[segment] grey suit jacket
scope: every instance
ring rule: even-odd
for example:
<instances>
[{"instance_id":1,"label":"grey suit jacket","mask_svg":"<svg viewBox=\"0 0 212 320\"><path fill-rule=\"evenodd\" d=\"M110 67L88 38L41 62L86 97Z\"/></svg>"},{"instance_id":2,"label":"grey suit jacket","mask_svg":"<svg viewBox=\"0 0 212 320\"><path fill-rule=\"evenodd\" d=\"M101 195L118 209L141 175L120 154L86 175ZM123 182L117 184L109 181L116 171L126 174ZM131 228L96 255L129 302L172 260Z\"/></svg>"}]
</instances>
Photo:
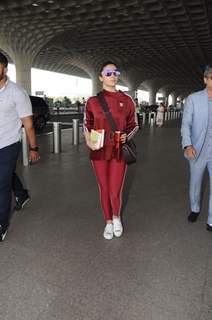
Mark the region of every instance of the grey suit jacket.
<instances>
[{"instance_id":1,"label":"grey suit jacket","mask_svg":"<svg viewBox=\"0 0 212 320\"><path fill-rule=\"evenodd\" d=\"M208 96L207 89L204 90L196 92L192 94L187 97L184 109L181 129L182 143L183 148L189 145L193 145L196 151L196 160L200 153L203 146L206 135L208 123Z\"/></svg>"}]
</instances>

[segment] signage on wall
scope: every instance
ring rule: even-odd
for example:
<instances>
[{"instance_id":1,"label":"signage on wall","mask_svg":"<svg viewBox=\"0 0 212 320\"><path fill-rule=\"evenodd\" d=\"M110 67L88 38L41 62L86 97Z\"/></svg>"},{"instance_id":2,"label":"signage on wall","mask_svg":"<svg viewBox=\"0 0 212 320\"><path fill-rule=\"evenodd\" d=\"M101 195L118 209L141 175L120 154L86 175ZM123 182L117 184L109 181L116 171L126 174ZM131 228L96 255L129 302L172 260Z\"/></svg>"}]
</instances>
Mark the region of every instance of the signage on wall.
<instances>
[{"instance_id":1,"label":"signage on wall","mask_svg":"<svg viewBox=\"0 0 212 320\"><path fill-rule=\"evenodd\" d=\"M165 101L165 97L158 97L158 100L161 101Z\"/></svg>"},{"instance_id":2,"label":"signage on wall","mask_svg":"<svg viewBox=\"0 0 212 320\"><path fill-rule=\"evenodd\" d=\"M38 96L44 96L44 91L35 91L35 95Z\"/></svg>"}]
</instances>

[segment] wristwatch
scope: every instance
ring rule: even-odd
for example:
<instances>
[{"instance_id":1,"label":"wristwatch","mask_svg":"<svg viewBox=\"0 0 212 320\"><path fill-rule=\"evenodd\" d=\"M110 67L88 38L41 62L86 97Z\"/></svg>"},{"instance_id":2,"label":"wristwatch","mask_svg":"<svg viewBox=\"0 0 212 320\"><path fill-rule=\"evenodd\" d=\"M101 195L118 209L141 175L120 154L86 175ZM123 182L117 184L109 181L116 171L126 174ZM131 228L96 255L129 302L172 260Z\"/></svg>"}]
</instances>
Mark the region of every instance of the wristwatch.
<instances>
[{"instance_id":1,"label":"wristwatch","mask_svg":"<svg viewBox=\"0 0 212 320\"><path fill-rule=\"evenodd\" d=\"M38 146L34 146L36 147L29 147L29 150L32 151L38 152L39 149Z\"/></svg>"}]
</instances>

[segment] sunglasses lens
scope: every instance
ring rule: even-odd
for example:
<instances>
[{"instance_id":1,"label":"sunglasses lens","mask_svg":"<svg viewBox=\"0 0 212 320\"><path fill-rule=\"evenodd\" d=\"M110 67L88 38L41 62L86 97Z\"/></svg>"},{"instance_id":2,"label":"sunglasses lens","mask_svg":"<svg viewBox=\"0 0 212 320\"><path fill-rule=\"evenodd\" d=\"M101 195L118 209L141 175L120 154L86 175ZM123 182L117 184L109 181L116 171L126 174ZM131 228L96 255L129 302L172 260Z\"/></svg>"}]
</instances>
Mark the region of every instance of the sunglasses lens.
<instances>
[{"instance_id":1,"label":"sunglasses lens","mask_svg":"<svg viewBox=\"0 0 212 320\"><path fill-rule=\"evenodd\" d=\"M113 72L112 71L108 71L104 74L108 77L110 77L111 76Z\"/></svg>"},{"instance_id":2,"label":"sunglasses lens","mask_svg":"<svg viewBox=\"0 0 212 320\"><path fill-rule=\"evenodd\" d=\"M113 74L116 78L117 77L120 75L120 71L116 70L110 71L105 70L104 72L103 70L104 75L108 77L112 76Z\"/></svg>"},{"instance_id":3,"label":"sunglasses lens","mask_svg":"<svg viewBox=\"0 0 212 320\"><path fill-rule=\"evenodd\" d=\"M105 71L104 74L106 77L112 77L110 76L114 75L114 77L116 77L120 76L120 72L117 70L113 70L115 71Z\"/></svg>"}]
</instances>

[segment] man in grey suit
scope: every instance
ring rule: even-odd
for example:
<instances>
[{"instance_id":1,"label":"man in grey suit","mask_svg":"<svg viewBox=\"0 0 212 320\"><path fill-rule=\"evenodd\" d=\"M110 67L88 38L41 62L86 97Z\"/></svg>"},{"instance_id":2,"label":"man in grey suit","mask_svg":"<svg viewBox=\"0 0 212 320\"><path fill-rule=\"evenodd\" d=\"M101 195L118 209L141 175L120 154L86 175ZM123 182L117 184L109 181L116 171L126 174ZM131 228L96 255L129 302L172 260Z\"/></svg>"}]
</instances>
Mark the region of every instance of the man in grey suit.
<instances>
[{"instance_id":1,"label":"man in grey suit","mask_svg":"<svg viewBox=\"0 0 212 320\"><path fill-rule=\"evenodd\" d=\"M210 181L209 208L207 223L206 228L208 231L212 231L212 65L208 65L205 69L204 74L204 82L206 86L204 90L196 92L188 96L186 100L183 116L181 129L182 141L182 146L184 150L184 156L188 159L190 168L190 201L191 211L188 217L188 222L195 222L199 216L200 210L200 200L202 180L205 169L207 168L208 170Z\"/></svg>"}]
</instances>

